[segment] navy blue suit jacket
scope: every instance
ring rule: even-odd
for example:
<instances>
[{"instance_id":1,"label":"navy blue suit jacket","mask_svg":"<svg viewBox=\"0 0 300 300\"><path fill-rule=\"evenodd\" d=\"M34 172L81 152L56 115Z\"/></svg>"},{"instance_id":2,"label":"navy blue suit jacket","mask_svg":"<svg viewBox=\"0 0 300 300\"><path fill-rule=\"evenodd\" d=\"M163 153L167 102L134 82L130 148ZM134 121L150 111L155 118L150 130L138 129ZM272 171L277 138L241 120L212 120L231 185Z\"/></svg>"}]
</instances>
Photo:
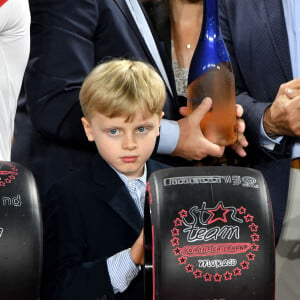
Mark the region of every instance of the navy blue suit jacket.
<instances>
[{"instance_id":1,"label":"navy blue suit jacket","mask_svg":"<svg viewBox=\"0 0 300 300\"><path fill-rule=\"evenodd\" d=\"M96 147L87 141L80 121L82 114L79 102L79 92L82 82L94 66L108 59L121 57L145 61L157 67L137 26L124 0L31 0L30 5L32 22L31 29L31 53L24 79L25 98L33 128L25 133L25 120L20 120L16 125L16 137L13 152L13 160L21 163L31 169L37 181L42 199L51 185L61 178L74 170L78 169L96 153ZM172 88L172 96L168 89L164 109L166 119L178 120L179 116L179 109L171 64L164 51L159 41L156 42Z\"/></svg>"},{"instance_id":2,"label":"navy blue suit jacket","mask_svg":"<svg viewBox=\"0 0 300 300\"><path fill-rule=\"evenodd\" d=\"M269 151L259 145L259 131L261 119L264 111L274 99L281 84L292 79L292 73L288 40L281 0L253 0L249 1L227 0L219 0L220 23L222 31L232 62L235 75L237 92L237 102L243 106L245 112L243 117L246 122L246 135L249 141L248 157L246 163L250 166L260 170L266 178L270 192L273 208L275 227L276 240L278 240L286 206L289 178L291 147L294 141L286 136L281 144L276 146L274 151Z\"/></svg>"},{"instance_id":3,"label":"navy blue suit jacket","mask_svg":"<svg viewBox=\"0 0 300 300\"><path fill-rule=\"evenodd\" d=\"M139 235L143 226L143 220L125 185L113 169L101 158L97 155L95 159L83 169L73 174L59 183L54 185L50 192L44 207L45 224L44 241L44 261L41 300L48 299L62 300L75 299L81 300L110 299L143 299L143 276L142 272L133 280L125 292L114 295L110 281L106 263L107 258L123 250L131 247ZM169 167L156 161L148 160L147 165L147 176L159 169Z\"/></svg>"}]
</instances>

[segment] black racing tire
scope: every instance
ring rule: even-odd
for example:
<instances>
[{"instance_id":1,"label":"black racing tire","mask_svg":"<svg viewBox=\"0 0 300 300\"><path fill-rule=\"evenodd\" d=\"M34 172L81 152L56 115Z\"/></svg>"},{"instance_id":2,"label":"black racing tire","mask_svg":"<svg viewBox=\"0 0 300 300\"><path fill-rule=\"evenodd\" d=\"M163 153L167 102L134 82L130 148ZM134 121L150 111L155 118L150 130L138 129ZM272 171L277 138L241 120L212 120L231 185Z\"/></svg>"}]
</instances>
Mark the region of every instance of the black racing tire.
<instances>
[{"instance_id":1,"label":"black racing tire","mask_svg":"<svg viewBox=\"0 0 300 300\"><path fill-rule=\"evenodd\" d=\"M34 300L38 299L40 281L42 264L42 226L41 213L37 188L35 180L31 172L20 164L12 162L1 162L0 163L0 300Z\"/></svg>"},{"instance_id":2,"label":"black racing tire","mask_svg":"<svg viewBox=\"0 0 300 300\"><path fill-rule=\"evenodd\" d=\"M273 221L271 203L267 186L262 174L256 170L248 168L224 166L216 167L182 167L159 170L150 175L146 194L144 228L145 240L145 300L164 300L168 299L177 300L210 300L214 299L239 300L274 300L275 278L275 257Z\"/></svg>"}]
</instances>

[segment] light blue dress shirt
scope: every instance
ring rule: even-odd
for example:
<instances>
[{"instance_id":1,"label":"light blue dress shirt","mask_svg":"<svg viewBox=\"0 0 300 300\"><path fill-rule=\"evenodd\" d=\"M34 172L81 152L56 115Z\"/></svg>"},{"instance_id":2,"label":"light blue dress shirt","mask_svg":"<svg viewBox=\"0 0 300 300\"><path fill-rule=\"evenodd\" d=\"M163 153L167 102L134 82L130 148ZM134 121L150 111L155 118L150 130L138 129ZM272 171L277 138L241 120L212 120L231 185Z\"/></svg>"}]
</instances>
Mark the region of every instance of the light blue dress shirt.
<instances>
[{"instance_id":1,"label":"light blue dress shirt","mask_svg":"<svg viewBox=\"0 0 300 300\"><path fill-rule=\"evenodd\" d=\"M292 68L293 78L300 78L300 0L283 0L282 2L283 6L286 26L288 37L290 53ZM276 144L280 143L283 137L279 137L276 139L272 139L268 137L263 128L263 120L261 123L261 144L268 149L273 150ZM300 157L300 138L297 138L297 141L294 146L292 150L292 154L291 159Z\"/></svg>"},{"instance_id":2,"label":"light blue dress shirt","mask_svg":"<svg viewBox=\"0 0 300 300\"><path fill-rule=\"evenodd\" d=\"M112 256L107 259L107 263L108 271L113 289L114 293L121 293L125 291L128 287L131 282L138 274L141 268L134 263L130 254L130 249L126 249ZM146 187L147 173L147 169L145 164L144 172L142 176L133 180L129 178L112 167L112 168L118 175L127 187L130 194L136 206L142 217L144 216L144 206Z\"/></svg>"},{"instance_id":3,"label":"light blue dress shirt","mask_svg":"<svg viewBox=\"0 0 300 300\"><path fill-rule=\"evenodd\" d=\"M292 66L293 78L300 78L300 0L283 0L283 4L284 12L289 43L290 55ZM298 137L295 145L292 151L292 158L296 158L300 157L300 138Z\"/></svg>"}]
</instances>

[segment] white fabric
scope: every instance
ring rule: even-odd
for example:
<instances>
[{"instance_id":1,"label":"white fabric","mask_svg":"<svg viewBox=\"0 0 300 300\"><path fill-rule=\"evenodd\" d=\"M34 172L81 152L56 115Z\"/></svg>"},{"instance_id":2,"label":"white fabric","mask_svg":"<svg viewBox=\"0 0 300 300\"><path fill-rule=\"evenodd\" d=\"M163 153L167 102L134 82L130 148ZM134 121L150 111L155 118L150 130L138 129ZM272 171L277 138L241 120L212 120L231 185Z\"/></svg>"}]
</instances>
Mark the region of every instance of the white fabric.
<instances>
[{"instance_id":1,"label":"white fabric","mask_svg":"<svg viewBox=\"0 0 300 300\"><path fill-rule=\"evenodd\" d=\"M28 0L9 0L0 7L0 160L9 161L11 156L11 143L13 135L15 114L16 112L17 102L26 65L28 60L30 44L30 14Z\"/></svg>"}]
</instances>

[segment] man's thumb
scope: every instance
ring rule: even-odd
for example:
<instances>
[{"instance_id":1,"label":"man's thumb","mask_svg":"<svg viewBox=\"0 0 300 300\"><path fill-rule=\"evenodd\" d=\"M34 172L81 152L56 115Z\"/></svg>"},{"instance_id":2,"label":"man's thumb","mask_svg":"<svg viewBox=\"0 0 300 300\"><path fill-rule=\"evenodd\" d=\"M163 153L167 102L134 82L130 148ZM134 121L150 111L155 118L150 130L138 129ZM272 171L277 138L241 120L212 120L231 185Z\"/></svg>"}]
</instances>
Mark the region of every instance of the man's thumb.
<instances>
[{"instance_id":1,"label":"man's thumb","mask_svg":"<svg viewBox=\"0 0 300 300\"><path fill-rule=\"evenodd\" d=\"M194 111L195 112L194 115L197 115L197 119L199 119L201 121L209 110L211 109L212 105L212 99L208 97L205 97L199 105Z\"/></svg>"}]
</instances>

